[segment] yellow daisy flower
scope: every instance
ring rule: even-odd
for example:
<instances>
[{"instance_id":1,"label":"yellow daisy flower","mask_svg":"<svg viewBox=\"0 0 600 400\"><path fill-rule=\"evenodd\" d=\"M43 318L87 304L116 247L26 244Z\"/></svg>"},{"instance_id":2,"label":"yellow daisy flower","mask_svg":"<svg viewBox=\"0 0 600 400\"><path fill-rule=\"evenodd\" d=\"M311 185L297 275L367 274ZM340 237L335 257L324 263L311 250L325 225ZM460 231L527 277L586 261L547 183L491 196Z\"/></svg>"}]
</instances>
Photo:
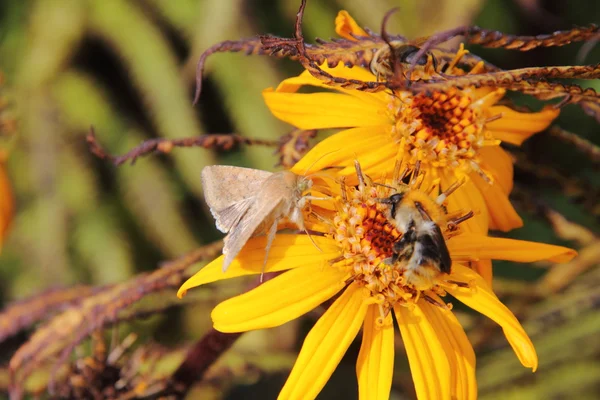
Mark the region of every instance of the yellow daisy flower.
<instances>
[{"instance_id":1,"label":"yellow daisy flower","mask_svg":"<svg viewBox=\"0 0 600 400\"><path fill-rule=\"evenodd\" d=\"M505 95L505 89L483 88L449 89L445 92L434 92L431 96L404 91L369 93L330 87L306 71L296 77L284 80L276 89L269 88L262 93L267 105L276 117L301 129L345 129L322 141L292 169L297 173L310 172L333 166L345 167L340 173L347 176L353 173L352 161L360 153L365 173L387 173L393 164L388 162L399 153L413 165L418 163L434 178L440 178L444 187L457 179L469 178L449 204L451 210L469 209L481 212L466 224L467 229L485 234L489 228L505 231L522 226L522 221L507 198L512 189L513 167L511 158L499 145L502 140L519 146L529 136L546 128L559 113L558 109L548 106L540 112L518 112L497 102ZM323 65L322 69L334 76L372 82L377 78L369 71L358 67L348 68L341 64L334 68ZM350 38L367 35L346 12L342 10L336 20L336 30L341 37ZM298 93L299 89L307 86L323 88L329 91L313 93ZM465 74L463 70L455 67L447 69L446 74ZM455 65L466 52L462 47L451 64ZM482 65L476 65L470 73L477 73ZM330 157L322 156L334 152Z\"/></svg>"},{"instance_id":2,"label":"yellow daisy flower","mask_svg":"<svg viewBox=\"0 0 600 400\"><path fill-rule=\"evenodd\" d=\"M440 191L439 182L427 187L421 179L412 179L410 188L402 186L402 192L393 191L389 186L375 185L368 181L355 187L343 187L329 211L319 209L320 217L308 214L307 218L321 221L313 226L329 226L314 238L297 234L279 234L273 242L265 268L266 272L286 271L251 291L222 302L211 312L214 328L223 332L240 332L278 326L301 316L329 299L336 299L307 335L297 360L280 394L279 399L314 399L327 381L362 327L362 344L356 367L360 399L388 399L391 390L394 356L394 313L404 342L418 399L475 399L477 394L474 351L457 319L442 298L447 294L498 323L522 364L535 371L538 364L536 352L529 338L515 317L498 299L483 278L467 266L472 260L495 259L528 262L541 260L566 261L574 257L574 250L551 245L492 237L459 231L461 216L450 214L441 204L447 194ZM412 270L404 264L388 260L394 257L394 245L405 234L390 217L391 207L386 201L394 193L404 193L404 198L413 200L402 207L422 207L443 232L452 262L445 274L434 263ZM178 296L183 296L190 288L224 279L262 273L266 238L258 237L250 240L226 272L222 272L223 257L218 258L203 268L180 287Z\"/></svg>"}]
</instances>

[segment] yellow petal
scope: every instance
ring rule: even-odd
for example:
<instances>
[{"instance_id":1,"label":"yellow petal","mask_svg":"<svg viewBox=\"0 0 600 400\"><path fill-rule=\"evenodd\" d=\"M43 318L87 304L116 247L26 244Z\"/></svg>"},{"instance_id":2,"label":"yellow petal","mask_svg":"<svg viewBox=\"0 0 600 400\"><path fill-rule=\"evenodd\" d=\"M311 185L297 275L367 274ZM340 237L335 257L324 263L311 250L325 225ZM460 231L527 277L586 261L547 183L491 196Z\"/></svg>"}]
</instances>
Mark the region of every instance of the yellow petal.
<instances>
[{"instance_id":1,"label":"yellow petal","mask_svg":"<svg viewBox=\"0 0 600 400\"><path fill-rule=\"evenodd\" d=\"M514 174L513 169L513 161L510 155L499 146L485 146L480 149L479 152L481 160L482 169L492 174L495 183L499 184L503 188L504 193L508 194L512 191Z\"/></svg>"},{"instance_id":2,"label":"yellow petal","mask_svg":"<svg viewBox=\"0 0 600 400\"><path fill-rule=\"evenodd\" d=\"M293 93L297 92L302 86L307 85L323 88L329 91L334 90L357 98L367 103L371 103L387 110L387 104L391 102L393 97L389 92L385 91L374 93L365 92L351 89L345 89L338 87L333 88L321 80L311 75L308 71L305 71L297 76L283 80L275 90L276 92ZM377 79L371 72L363 68L357 67L350 68L346 67L342 64L338 64L336 67L330 68L325 62L321 67L323 70L334 76L342 78L364 81L373 81Z\"/></svg>"},{"instance_id":3,"label":"yellow petal","mask_svg":"<svg viewBox=\"0 0 600 400\"><path fill-rule=\"evenodd\" d=\"M472 210L475 214L474 217L460 224L461 229L466 232L472 232L485 235L488 232L489 220L488 210L484 198L472 181L468 180L448 197L446 206L449 213L458 212L465 214ZM457 179L452 171L448 171L442 168L437 168L437 172L441 179L440 183L442 188L445 189L449 187L457 181Z\"/></svg>"},{"instance_id":4,"label":"yellow petal","mask_svg":"<svg viewBox=\"0 0 600 400\"><path fill-rule=\"evenodd\" d=\"M534 371L537 369L538 363L537 355L534 347L530 339L519 322L509 309L500 301L482 278L477 273L462 265L458 264L453 264L452 269L452 279L471 284L471 289L459 288L445 288L450 294L463 303L473 309L485 315L497 323L501 326L507 339L520 361L524 366L529 367Z\"/></svg>"},{"instance_id":5,"label":"yellow petal","mask_svg":"<svg viewBox=\"0 0 600 400\"><path fill-rule=\"evenodd\" d=\"M492 286L493 275L492 260L480 260L478 261L472 262L471 268L479 274L486 282L491 288Z\"/></svg>"},{"instance_id":6,"label":"yellow petal","mask_svg":"<svg viewBox=\"0 0 600 400\"><path fill-rule=\"evenodd\" d=\"M472 181L479 190L485 200L489 215L489 228L495 230L506 232L523 226L523 222L512 205L504 189L497 182L490 183L485 181L475 172L470 175Z\"/></svg>"},{"instance_id":7,"label":"yellow petal","mask_svg":"<svg viewBox=\"0 0 600 400\"><path fill-rule=\"evenodd\" d=\"M356 369L359 387L359 399L364 400L385 400L389 399L392 382L394 359L394 328L391 314L388 314L382 326L377 326L376 321L379 316L379 310L377 305L371 305L368 309L364 324L362 342L358 358Z\"/></svg>"},{"instance_id":8,"label":"yellow petal","mask_svg":"<svg viewBox=\"0 0 600 400\"><path fill-rule=\"evenodd\" d=\"M336 17L335 22L335 30L338 35L349 40L357 41L356 40L355 36L369 36L356 22L349 14L346 10L341 10Z\"/></svg>"},{"instance_id":9,"label":"yellow petal","mask_svg":"<svg viewBox=\"0 0 600 400\"><path fill-rule=\"evenodd\" d=\"M222 332L240 332L277 326L299 317L333 296L346 285L344 279L346 273L330 266L325 261L320 264L303 267L288 271L268 281L248 292L224 301L214 308L211 315L214 323L214 328Z\"/></svg>"},{"instance_id":10,"label":"yellow petal","mask_svg":"<svg viewBox=\"0 0 600 400\"><path fill-rule=\"evenodd\" d=\"M418 399L451 399L450 379L451 375L450 365L437 332L437 327L431 324L418 305L410 309L403 306L395 306L394 310L408 357L410 368Z\"/></svg>"},{"instance_id":11,"label":"yellow petal","mask_svg":"<svg viewBox=\"0 0 600 400\"><path fill-rule=\"evenodd\" d=\"M452 377L451 388L452 386L452 398L469 400L468 399L477 399L477 386L475 372L476 359L472 346L467 337L462 327L452 312L422 301L421 308L425 316L431 325L435 327L447 357L451 365Z\"/></svg>"},{"instance_id":12,"label":"yellow petal","mask_svg":"<svg viewBox=\"0 0 600 400\"><path fill-rule=\"evenodd\" d=\"M306 337L300 353L287 381L277 399L314 399L323 387L339 363L344 354L356 336L364 320L368 306L368 291L352 283L318 321Z\"/></svg>"},{"instance_id":13,"label":"yellow petal","mask_svg":"<svg viewBox=\"0 0 600 400\"><path fill-rule=\"evenodd\" d=\"M492 115L502 114L502 118L493 121L486 124L486 130L490 131L495 138L517 145L521 145L524 140L536 133L546 129L559 114L560 110L556 109L552 106L546 106L542 111L538 112L522 113L511 109L505 106L494 106L491 110Z\"/></svg>"},{"instance_id":14,"label":"yellow petal","mask_svg":"<svg viewBox=\"0 0 600 400\"><path fill-rule=\"evenodd\" d=\"M298 174L309 174L328 167L339 166L353 165L353 161L360 155L369 150L389 146L389 136L384 125L378 127L369 127L349 129L339 132L327 138L320 142L303 157L300 160L291 170Z\"/></svg>"},{"instance_id":15,"label":"yellow petal","mask_svg":"<svg viewBox=\"0 0 600 400\"><path fill-rule=\"evenodd\" d=\"M319 264L339 256L339 249L333 240L313 235L313 239L320 249L318 250L307 235L294 235L278 234L273 241L264 271L269 272L280 271L310 265ZM223 256L219 257L205 266L198 272L187 280L180 288L177 294L181 299L190 288L221 280L246 275L262 273L263 268L267 238L263 236L250 239L236 258L230 265L226 272L222 272Z\"/></svg>"},{"instance_id":16,"label":"yellow petal","mask_svg":"<svg viewBox=\"0 0 600 400\"><path fill-rule=\"evenodd\" d=\"M14 211L14 199L10 181L5 169L4 161L0 158L0 251L2 248L2 244L6 234L12 222Z\"/></svg>"},{"instance_id":17,"label":"yellow petal","mask_svg":"<svg viewBox=\"0 0 600 400\"><path fill-rule=\"evenodd\" d=\"M492 259L522 262L535 262L545 260L556 262L566 262L570 260L577 254L575 250L559 246L542 243L484 236L465 232L449 239L447 243L450 253L454 259Z\"/></svg>"},{"instance_id":18,"label":"yellow petal","mask_svg":"<svg viewBox=\"0 0 600 400\"><path fill-rule=\"evenodd\" d=\"M267 88L263 93L263 97L271 112L278 118L301 129L318 129L375 126L387 124L391 125L391 121L384 108L372 103L367 103L356 97L338 93L314 93L306 94L277 92Z\"/></svg>"}]
</instances>

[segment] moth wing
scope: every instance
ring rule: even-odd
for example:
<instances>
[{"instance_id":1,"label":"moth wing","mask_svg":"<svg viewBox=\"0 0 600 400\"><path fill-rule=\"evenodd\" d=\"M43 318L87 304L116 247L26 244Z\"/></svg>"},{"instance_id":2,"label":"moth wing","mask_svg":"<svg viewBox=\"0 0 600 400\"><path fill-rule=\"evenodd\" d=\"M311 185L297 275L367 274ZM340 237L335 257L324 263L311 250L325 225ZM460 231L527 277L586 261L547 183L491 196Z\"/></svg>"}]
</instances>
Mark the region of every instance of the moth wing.
<instances>
[{"instance_id":1,"label":"moth wing","mask_svg":"<svg viewBox=\"0 0 600 400\"><path fill-rule=\"evenodd\" d=\"M244 216L239 221L235 229L231 230L224 240L223 255L224 253L223 271L225 271L241 250L246 243L254 234L256 230L267 218L272 218L268 223L272 223L281 215L272 215L274 210L280 207L283 197L272 201L261 204L253 203Z\"/></svg>"},{"instance_id":2,"label":"moth wing","mask_svg":"<svg viewBox=\"0 0 600 400\"><path fill-rule=\"evenodd\" d=\"M221 211L241 201L254 196L260 191L261 186L267 178L271 176L271 172L254 169L232 166L215 165L204 167L201 174L201 178L206 202L212 210Z\"/></svg>"},{"instance_id":3,"label":"moth wing","mask_svg":"<svg viewBox=\"0 0 600 400\"><path fill-rule=\"evenodd\" d=\"M239 201L222 210L218 210L214 208L210 208L211 213L215 219L217 229L224 233L230 232L239 222L245 215L252 204L255 200L254 196Z\"/></svg>"}]
</instances>

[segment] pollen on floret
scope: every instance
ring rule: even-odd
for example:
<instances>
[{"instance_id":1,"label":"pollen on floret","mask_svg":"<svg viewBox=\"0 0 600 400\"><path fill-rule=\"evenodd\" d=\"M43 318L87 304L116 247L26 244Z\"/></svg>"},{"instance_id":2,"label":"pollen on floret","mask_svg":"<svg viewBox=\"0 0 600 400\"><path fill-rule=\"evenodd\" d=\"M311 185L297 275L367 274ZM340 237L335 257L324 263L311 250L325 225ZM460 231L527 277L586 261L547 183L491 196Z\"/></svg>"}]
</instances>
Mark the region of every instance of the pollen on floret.
<instances>
[{"instance_id":1,"label":"pollen on floret","mask_svg":"<svg viewBox=\"0 0 600 400\"><path fill-rule=\"evenodd\" d=\"M387 185L376 185L368 183L361 187L344 187L345 195L336 198L336 214L332 219L331 237L337 241L343 257L332 262L333 266L347 271L350 275L349 280L368 289L372 300L379 306L381 322L385 320L387 313L396 305L411 307L419 300L427 297L427 292L431 290L432 295L444 296L446 293L442 286L437 286L437 278L433 277L431 287L424 288L415 286L408 280L407 272L402 265L388 262L394 257L394 244L398 242L405 233L401 231L394 219L390 217L390 204L381 201L396 192ZM409 188L406 197L419 204L425 205L434 220L446 222L445 208L426 193L415 188ZM415 186L421 185L421 179L410 179ZM447 224L443 224L443 229L447 231ZM440 273L440 282L444 279L441 275L448 275ZM446 304L439 304L440 307L447 308Z\"/></svg>"}]
</instances>

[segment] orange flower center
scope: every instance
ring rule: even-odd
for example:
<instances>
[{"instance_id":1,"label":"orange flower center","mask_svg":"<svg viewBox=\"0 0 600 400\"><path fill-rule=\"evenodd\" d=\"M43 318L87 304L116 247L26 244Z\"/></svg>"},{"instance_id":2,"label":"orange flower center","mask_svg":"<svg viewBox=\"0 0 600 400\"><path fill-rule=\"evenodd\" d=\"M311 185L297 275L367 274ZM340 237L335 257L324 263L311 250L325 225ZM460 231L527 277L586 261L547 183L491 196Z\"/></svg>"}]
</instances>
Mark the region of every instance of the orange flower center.
<instances>
[{"instance_id":1,"label":"orange flower center","mask_svg":"<svg viewBox=\"0 0 600 400\"><path fill-rule=\"evenodd\" d=\"M389 187L368 185L363 188L346 188L346 196L337 198L336 205L337 211L332 221L333 227L329 235L337 242L342 250L342 257L332 261L333 265L349 272L349 280L356 282L367 288L380 306L382 317L396 304L406 304L415 303L421 295L422 291L432 291L443 296L443 290L437 286L437 281L443 274L438 270L425 287L412 281L414 272L409 269L410 258L402 260L394 260L395 251L394 246L406 233L390 215L391 205L382 201L394 193ZM444 208L431 201L438 209L431 215L445 215ZM435 269L436 265L422 265L423 270ZM419 192L419 199L423 199L426 194Z\"/></svg>"}]
</instances>

